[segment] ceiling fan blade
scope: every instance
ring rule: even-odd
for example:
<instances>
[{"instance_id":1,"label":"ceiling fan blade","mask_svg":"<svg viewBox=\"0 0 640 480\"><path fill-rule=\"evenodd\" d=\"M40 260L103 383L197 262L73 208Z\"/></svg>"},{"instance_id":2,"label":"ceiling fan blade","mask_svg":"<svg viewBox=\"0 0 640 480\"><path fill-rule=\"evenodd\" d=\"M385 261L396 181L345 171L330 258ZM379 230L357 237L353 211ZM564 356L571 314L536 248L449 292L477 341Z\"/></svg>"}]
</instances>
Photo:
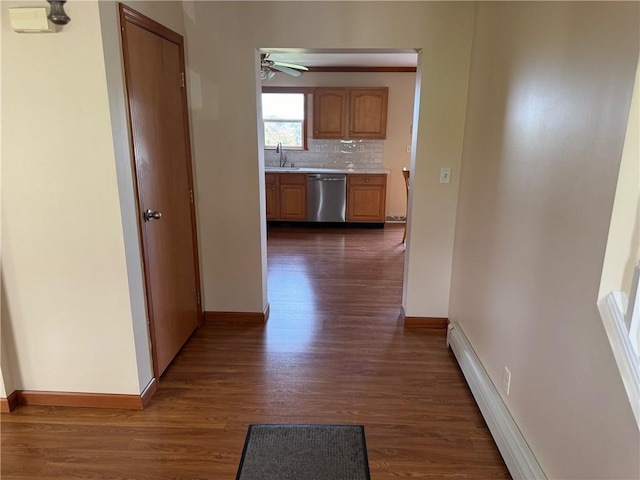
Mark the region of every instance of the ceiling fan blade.
<instances>
[{"instance_id":1,"label":"ceiling fan blade","mask_svg":"<svg viewBox=\"0 0 640 480\"><path fill-rule=\"evenodd\" d=\"M299 71L291 68L275 64L270 67L271 68L295 77L298 77L302 75L302 72Z\"/></svg>"},{"instance_id":2,"label":"ceiling fan blade","mask_svg":"<svg viewBox=\"0 0 640 480\"><path fill-rule=\"evenodd\" d=\"M290 68L299 70L308 71L308 68L304 66L290 63L277 61L273 61L275 65Z\"/></svg>"}]
</instances>

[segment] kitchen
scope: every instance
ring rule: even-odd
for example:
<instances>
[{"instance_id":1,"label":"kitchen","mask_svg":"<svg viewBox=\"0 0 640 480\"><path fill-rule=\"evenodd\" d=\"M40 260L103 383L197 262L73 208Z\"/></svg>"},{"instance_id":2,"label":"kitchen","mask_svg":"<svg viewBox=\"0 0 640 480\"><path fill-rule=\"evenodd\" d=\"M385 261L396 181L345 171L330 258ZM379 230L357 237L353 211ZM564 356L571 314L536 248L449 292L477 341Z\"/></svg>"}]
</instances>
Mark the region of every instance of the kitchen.
<instances>
[{"instance_id":1,"label":"kitchen","mask_svg":"<svg viewBox=\"0 0 640 480\"><path fill-rule=\"evenodd\" d=\"M417 53L295 53L279 50L269 54L266 60L306 66L310 69L298 77L277 70L263 80L264 160L265 170L266 218L271 225L283 222L305 224L309 222L384 227L385 222L405 222L407 195L402 169L411 164L411 138L415 90ZM297 104L288 106L287 98ZM291 127L298 131L291 136Z\"/></svg>"}]
</instances>

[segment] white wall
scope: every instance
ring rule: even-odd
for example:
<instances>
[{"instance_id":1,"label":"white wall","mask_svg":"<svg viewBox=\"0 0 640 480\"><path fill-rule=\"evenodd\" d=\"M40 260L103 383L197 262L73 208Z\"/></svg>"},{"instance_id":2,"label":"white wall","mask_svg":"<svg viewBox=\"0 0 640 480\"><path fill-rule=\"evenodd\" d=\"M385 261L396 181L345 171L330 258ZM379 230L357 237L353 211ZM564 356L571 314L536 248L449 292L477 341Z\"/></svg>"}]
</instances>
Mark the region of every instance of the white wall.
<instances>
[{"instance_id":1,"label":"white wall","mask_svg":"<svg viewBox=\"0 0 640 480\"><path fill-rule=\"evenodd\" d=\"M474 37L461 181L454 254L450 318L460 323L549 479L629 479L640 477L640 437L596 305L604 254L638 56L638 3L542 2L478 3ZM504 366L512 371L510 396L501 389Z\"/></svg>"},{"instance_id":2,"label":"white wall","mask_svg":"<svg viewBox=\"0 0 640 480\"><path fill-rule=\"evenodd\" d=\"M4 336L2 334L2 319L3 315L0 310L0 398L6 398L8 393L10 394L14 388L12 376L10 373L10 364L7 350L5 346ZM2 78L0 74L0 106L2 102ZM1 195L1 156L0 154L0 197ZM0 8L0 25L2 24L3 12ZM0 66L2 63L2 50L0 47ZM2 117L0 114L0 132L2 129ZM1 263L1 236L0 234L0 265ZM2 216L0 211L0 230L1 232ZM2 288L2 279L0 276L0 288ZM0 152L2 139L0 134ZM3 300L0 297L0 308ZM9 382L8 374L11 377Z\"/></svg>"},{"instance_id":3,"label":"white wall","mask_svg":"<svg viewBox=\"0 0 640 480\"><path fill-rule=\"evenodd\" d=\"M634 268L640 259L640 102L640 62L639 60L636 76L630 113L627 125L623 153L619 171L615 196L599 293L599 301L612 291L623 291L629 296Z\"/></svg>"},{"instance_id":4,"label":"white wall","mask_svg":"<svg viewBox=\"0 0 640 480\"><path fill-rule=\"evenodd\" d=\"M424 66L414 178L413 223L409 239L405 307L407 314L417 316L447 316L457 190L458 169L461 155L466 93L474 6L466 3L298 2L185 2L185 22L187 30L193 143L197 177L199 226L205 310L261 312L266 304L266 282L264 198L262 155L258 148L256 99L259 85L257 48L421 48ZM444 165L453 166L453 184L438 184L439 167Z\"/></svg>"},{"instance_id":5,"label":"white wall","mask_svg":"<svg viewBox=\"0 0 640 480\"><path fill-rule=\"evenodd\" d=\"M17 34L9 27L7 9L26 2L2 2L2 159L3 335L12 369L16 388L33 390L138 394L139 390L124 242L118 192L98 5L95 1L67 3L66 10L73 20L57 34Z\"/></svg>"},{"instance_id":6,"label":"white wall","mask_svg":"<svg viewBox=\"0 0 640 480\"><path fill-rule=\"evenodd\" d=\"M406 150L406 146L411 144L411 125L412 127L416 77L415 73L390 73L372 72L368 73L314 72L309 72L300 77L296 78L283 74L277 74L272 80L262 82L264 86L284 86L315 87L324 86L349 87L385 86L389 88L389 94L387 118L387 136L384 142L383 166L391 172L388 176L387 189L386 209L387 215L406 215L407 201L404 180L401 170L403 166L409 167L411 162L411 156ZM309 114L309 124L312 124L311 108ZM309 131L309 137L313 132Z\"/></svg>"},{"instance_id":7,"label":"white wall","mask_svg":"<svg viewBox=\"0 0 640 480\"><path fill-rule=\"evenodd\" d=\"M15 391L15 384L11 367L12 363L9 358L9 353L6 347L4 337L0 337L0 397L5 398Z\"/></svg>"}]
</instances>

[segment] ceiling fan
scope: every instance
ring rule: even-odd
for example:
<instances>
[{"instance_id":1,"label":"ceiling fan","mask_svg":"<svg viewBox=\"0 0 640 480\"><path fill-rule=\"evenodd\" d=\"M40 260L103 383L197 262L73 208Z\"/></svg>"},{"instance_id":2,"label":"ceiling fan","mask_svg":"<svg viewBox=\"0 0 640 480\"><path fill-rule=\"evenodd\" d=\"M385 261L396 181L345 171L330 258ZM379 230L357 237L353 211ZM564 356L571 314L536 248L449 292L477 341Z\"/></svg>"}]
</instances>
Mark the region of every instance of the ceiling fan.
<instances>
[{"instance_id":1,"label":"ceiling fan","mask_svg":"<svg viewBox=\"0 0 640 480\"><path fill-rule=\"evenodd\" d=\"M279 71L295 77L298 77L302 75L303 71L308 71L308 68L304 66L269 59L269 53L261 54L261 79L265 80L269 80Z\"/></svg>"}]
</instances>

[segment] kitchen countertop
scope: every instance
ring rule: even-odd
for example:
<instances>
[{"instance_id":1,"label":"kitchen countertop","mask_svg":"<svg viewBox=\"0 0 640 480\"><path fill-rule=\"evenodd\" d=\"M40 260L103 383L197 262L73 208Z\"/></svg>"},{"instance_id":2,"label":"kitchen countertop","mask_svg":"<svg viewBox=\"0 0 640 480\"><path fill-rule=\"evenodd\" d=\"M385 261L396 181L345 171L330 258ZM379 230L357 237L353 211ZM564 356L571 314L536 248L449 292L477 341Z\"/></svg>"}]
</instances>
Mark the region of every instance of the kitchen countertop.
<instances>
[{"instance_id":1,"label":"kitchen countertop","mask_svg":"<svg viewBox=\"0 0 640 480\"><path fill-rule=\"evenodd\" d=\"M344 168L326 168L290 167L265 167L265 173L324 173L363 174L388 174L391 172L386 169L378 167L352 169Z\"/></svg>"}]
</instances>

